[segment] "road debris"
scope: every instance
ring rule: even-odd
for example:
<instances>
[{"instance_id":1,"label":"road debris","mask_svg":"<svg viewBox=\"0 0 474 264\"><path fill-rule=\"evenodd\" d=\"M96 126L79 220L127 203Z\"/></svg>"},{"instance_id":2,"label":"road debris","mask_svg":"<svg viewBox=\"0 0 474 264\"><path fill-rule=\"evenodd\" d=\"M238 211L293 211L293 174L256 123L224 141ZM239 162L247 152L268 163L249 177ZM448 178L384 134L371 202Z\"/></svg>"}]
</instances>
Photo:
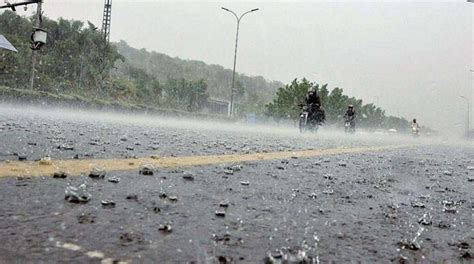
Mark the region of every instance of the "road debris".
<instances>
[{"instance_id":1,"label":"road debris","mask_svg":"<svg viewBox=\"0 0 474 264\"><path fill-rule=\"evenodd\" d=\"M49 166L53 164L51 158L52 157L46 156L48 157L41 158L39 162L40 166L41 165Z\"/></svg>"},{"instance_id":2,"label":"road debris","mask_svg":"<svg viewBox=\"0 0 474 264\"><path fill-rule=\"evenodd\" d=\"M91 178L96 179L104 179L105 175L106 175L106 171L103 169L96 167L94 167L91 172L90 172L88 176Z\"/></svg>"},{"instance_id":3,"label":"road debris","mask_svg":"<svg viewBox=\"0 0 474 264\"><path fill-rule=\"evenodd\" d=\"M160 225L158 228L158 230L162 232L163 233L171 233L172 231L172 226L169 224L162 224L164 225Z\"/></svg>"},{"instance_id":4,"label":"road debris","mask_svg":"<svg viewBox=\"0 0 474 264\"><path fill-rule=\"evenodd\" d=\"M188 172L184 172L183 175L183 179L189 181L193 181L194 179L194 175L192 173Z\"/></svg>"},{"instance_id":5,"label":"road debris","mask_svg":"<svg viewBox=\"0 0 474 264\"><path fill-rule=\"evenodd\" d=\"M222 210L217 210L215 213L216 216L221 217L225 217L226 216L226 212Z\"/></svg>"},{"instance_id":6,"label":"road debris","mask_svg":"<svg viewBox=\"0 0 474 264\"><path fill-rule=\"evenodd\" d=\"M112 200L102 200L101 203L104 208L115 208L116 203Z\"/></svg>"},{"instance_id":7,"label":"road debris","mask_svg":"<svg viewBox=\"0 0 474 264\"><path fill-rule=\"evenodd\" d=\"M144 175L150 176L154 175L154 170L155 170L153 165L149 164L143 164L145 165L141 165L139 169L139 174Z\"/></svg>"},{"instance_id":8,"label":"road debris","mask_svg":"<svg viewBox=\"0 0 474 264\"><path fill-rule=\"evenodd\" d=\"M119 183L120 182L120 178L116 177L109 177L108 180L108 182L115 183Z\"/></svg>"},{"instance_id":9,"label":"road debris","mask_svg":"<svg viewBox=\"0 0 474 264\"><path fill-rule=\"evenodd\" d=\"M53 178L63 178L63 179L68 177L69 174L67 172L63 171L58 171L53 173Z\"/></svg>"},{"instance_id":10,"label":"road debris","mask_svg":"<svg viewBox=\"0 0 474 264\"><path fill-rule=\"evenodd\" d=\"M245 186L249 186L250 184L250 182L248 181L241 181L240 184Z\"/></svg>"},{"instance_id":11,"label":"road debris","mask_svg":"<svg viewBox=\"0 0 474 264\"><path fill-rule=\"evenodd\" d=\"M66 188L65 193L65 200L71 203L88 203L91 198L91 194L86 191L86 186L85 184L81 184L81 185L77 187L69 186Z\"/></svg>"}]
</instances>

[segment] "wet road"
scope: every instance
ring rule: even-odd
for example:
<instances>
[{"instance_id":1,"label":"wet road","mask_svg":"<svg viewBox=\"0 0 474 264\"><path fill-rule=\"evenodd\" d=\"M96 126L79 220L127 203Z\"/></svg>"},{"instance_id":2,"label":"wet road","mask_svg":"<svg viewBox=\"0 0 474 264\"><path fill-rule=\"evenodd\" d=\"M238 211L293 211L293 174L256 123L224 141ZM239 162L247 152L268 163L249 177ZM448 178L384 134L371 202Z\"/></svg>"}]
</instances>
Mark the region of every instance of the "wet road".
<instances>
[{"instance_id":1,"label":"wet road","mask_svg":"<svg viewBox=\"0 0 474 264\"><path fill-rule=\"evenodd\" d=\"M81 111L25 109L0 106L0 234L0 263L85 263L111 263L118 261L130 263L185 262L206 263L221 262L254 263L290 261L303 263L352 262L472 262L474 239L473 223L474 145L470 145L382 135L364 134L349 137L326 130L317 135L300 135L291 128L216 124L206 121L179 121L151 116L90 113ZM212 162L189 165L183 159L213 155ZM4 172L14 164L23 175L13 177ZM85 160L91 165L78 171L73 168ZM57 168L56 178L43 170L50 167ZM164 161L177 157L173 166L164 166ZM59 160L66 160L69 167L56 167ZM133 169L123 170L121 163L126 163ZM302 150L310 150L311 155L300 155ZM106 167L101 161L113 161ZM21 164L31 164L25 171Z\"/></svg>"}]
</instances>

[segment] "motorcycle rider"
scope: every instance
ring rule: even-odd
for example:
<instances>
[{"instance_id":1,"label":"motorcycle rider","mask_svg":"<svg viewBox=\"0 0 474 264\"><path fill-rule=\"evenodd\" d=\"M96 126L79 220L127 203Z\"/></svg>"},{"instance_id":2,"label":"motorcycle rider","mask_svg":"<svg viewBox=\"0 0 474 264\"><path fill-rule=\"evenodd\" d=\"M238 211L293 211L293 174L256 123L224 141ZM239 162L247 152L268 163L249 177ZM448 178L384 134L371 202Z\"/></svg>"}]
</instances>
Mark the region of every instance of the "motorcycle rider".
<instances>
[{"instance_id":1,"label":"motorcycle rider","mask_svg":"<svg viewBox=\"0 0 474 264\"><path fill-rule=\"evenodd\" d=\"M349 122L351 130L354 131L355 131L355 123L356 113L352 104L349 104L345 114L344 117L347 123L348 122Z\"/></svg>"},{"instance_id":2,"label":"motorcycle rider","mask_svg":"<svg viewBox=\"0 0 474 264\"><path fill-rule=\"evenodd\" d=\"M417 122L416 118L414 118L411 125L412 129L413 136L414 135L418 135L419 131L420 127L419 129L419 124Z\"/></svg>"},{"instance_id":3,"label":"motorcycle rider","mask_svg":"<svg viewBox=\"0 0 474 264\"><path fill-rule=\"evenodd\" d=\"M321 109L321 103L320 98L317 93L315 88L311 87L310 89L309 87L306 97L306 104L308 108L309 115L309 119L314 122L318 122L319 123L324 122L325 118L325 115L324 110Z\"/></svg>"},{"instance_id":4,"label":"motorcycle rider","mask_svg":"<svg viewBox=\"0 0 474 264\"><path fill-rule=\"evenodd\" d=\"M306 103L309 107L311 105L317 105L315 104L321 105L320 98L317 93L315 88L314 87L310 87L312 88L309 88L306 97Z\"/></svg>"}]
</instances>

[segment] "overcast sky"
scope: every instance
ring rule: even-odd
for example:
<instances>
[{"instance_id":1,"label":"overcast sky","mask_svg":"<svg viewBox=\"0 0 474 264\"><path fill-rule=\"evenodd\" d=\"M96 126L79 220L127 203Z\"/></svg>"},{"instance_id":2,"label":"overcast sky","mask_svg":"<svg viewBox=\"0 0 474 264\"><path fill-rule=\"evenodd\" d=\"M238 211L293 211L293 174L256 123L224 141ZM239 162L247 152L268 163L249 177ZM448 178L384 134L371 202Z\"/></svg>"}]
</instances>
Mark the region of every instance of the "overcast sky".
<instances>
[{"instance_id":1,"label":"overcast sky","mask_svg":"<svg viewBox=\"0 0 474 264\"><path fill-rule=\"evenodd\" d=\"M124 40L134 47L147 49L186 59L195 59L232 68L236 21L234 17L219 8L224 6L239 13L258 7L259 11L246 15L241 21L237 66L237 71L250 75L260 75L268 79L289 83L295 77L305 77L313 81L328 83L330 87L341 87L350 95L362 98L366 102L374 102L386 109L389 114L400 115L408 118L417 117L421 123L440 129L453 128L460 133L464 127L466 104L459 95L469 95L472 99L473 37L473 15L474 5L463 0L438 2L378 1L367 2L355 1L334 2L308 1L205 1L113 0L111 36L112 41ZM100 27L104 0L44 0L44 10L46 15L53 18L63 17L69 19L88 20ZM19 14L30 14L34 8L30 6L28 11Z\"/></svg>"}]
</instances>

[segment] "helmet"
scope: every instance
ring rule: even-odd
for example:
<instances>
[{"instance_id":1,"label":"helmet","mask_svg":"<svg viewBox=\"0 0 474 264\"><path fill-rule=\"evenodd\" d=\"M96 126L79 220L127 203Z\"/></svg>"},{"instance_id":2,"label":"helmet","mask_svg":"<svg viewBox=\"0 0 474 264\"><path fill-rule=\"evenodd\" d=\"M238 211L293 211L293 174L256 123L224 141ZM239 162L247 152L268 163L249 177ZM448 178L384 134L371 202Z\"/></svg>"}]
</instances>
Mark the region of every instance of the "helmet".
<instances>
[{"instance_id":1,"label":"helmet","mask_svg":"<svg viewBox=\"0 0 474 264\"><path fill-rule=\"evenodd\" d=\"M413 123L416 123L417 121L415 117L413 120Z\"/></svg>"},{"instance_id":2,"label":"helmet","mask_svg":"<svg viewBox=\"0 0 474 264\"><path fill-rule=\"evenodd\" d=\"M353 108L353 105L351 104L347 106L349 107L347 108Z\"/></svg>"}]
</instances>

